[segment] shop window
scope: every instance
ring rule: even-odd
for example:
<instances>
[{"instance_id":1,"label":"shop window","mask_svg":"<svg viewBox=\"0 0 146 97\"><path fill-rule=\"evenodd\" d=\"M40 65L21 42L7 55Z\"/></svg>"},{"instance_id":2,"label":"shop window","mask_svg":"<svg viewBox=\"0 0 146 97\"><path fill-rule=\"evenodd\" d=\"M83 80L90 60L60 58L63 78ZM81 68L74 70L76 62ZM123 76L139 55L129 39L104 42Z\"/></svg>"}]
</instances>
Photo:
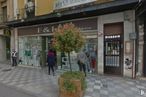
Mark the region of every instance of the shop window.
<instances>
[{"instance_id":1,"label":"shop window","mask_svg":"<svg viewBox=\"0 0 146 97\"><path fill-rule=\"evenodd\" d=\"M96 71L97 65L97 39L88 39L87 38L86 43L84 47L84 50L86 54L87 58L88 56L87 65L87 71L91 73L94 73Z\"/></svg>"},{"instance_id":2,"label":"shop window","mask_svg":"<svg viewBox=\"0 0 146 97\"><path fill-rule=\"evenodd\" d=\"M40 64L40 53L41 49L40 38L38 37L19 37L19 59L23 61L21 63L22 65L26 65L39 66Z\"/></svg>"}]
</instances>

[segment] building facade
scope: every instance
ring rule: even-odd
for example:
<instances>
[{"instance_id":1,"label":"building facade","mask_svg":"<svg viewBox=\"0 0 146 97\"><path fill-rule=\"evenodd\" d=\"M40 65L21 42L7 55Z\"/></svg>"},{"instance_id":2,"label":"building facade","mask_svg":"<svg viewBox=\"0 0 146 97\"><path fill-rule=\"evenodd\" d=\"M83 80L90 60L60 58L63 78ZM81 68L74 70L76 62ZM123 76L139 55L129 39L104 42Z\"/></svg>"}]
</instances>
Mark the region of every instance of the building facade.
<instances>
[{"instance_id":1,"label":"building facade","mask_svg":"<svg viewBox=\"0 0 146 97\"><path fill-rule=\"evenodd\" d=\"M122 76L135 77L136 72L135 68L136 64L135 60L136 56L135 50L136 52L135 32L136 34L135 25L135 10L134 8L138 2L138 0L80 0L72 1L74 0L68 0L68 2L64 3L64 0L58 0L51 2L54 0L46 0L50 6L44 5L44 0L18 0L20 2L15 3L19 9L23 9L23 13L22 10L14 10L14 14L16 20L10 21L6 24L12 29L12 37L14 41L13 44L19 53L19 58L23 59L22 65L30 65L37 66L44 65L46 61L46 55L51 43L51 39L53 36L53 31L58 25L71 22L81 29L84 34L86 38L86 42L84 48L86 52L92 56L92 59L90 59L89 64L90 64L89 69L99 74L107 74L118 75ZM61 58L61 52L57 52L57 64L59 65L63 64L61 62L67 63L66 59ZM75 56L77 55L73 51L72 56L72 61L75 65L77 64ZM16 2L17 0L13 0ZM16 9L18 8L13 8Z\"/></svg>"},{"instance_id":2,"label":"building facade","mask_svg":"<svg viewBox=\"0 0 146 97\"><path fill-rule=\"evenodd\" d=\"M145 0L141 0L137 5L136 10L136 26L137 30L136 28L137 32L137 46L138 44L137 51L138 53L137 54L138 58L137 56L137 70L138 74L136 75L146 76L146 61L144 60L146 56L146 45L145 47L146 43L146 36L145 38L146 32L146 18L145 20L146 14L146 8L145 4L146 6L146 2Z\"/></svg>"},{"instance_id":3,"label":"building facade","mask_svg":"<svg viewBox=\"0 0 146 97\"><path fill-rule=\"evenodd\" d=\"M0 0L0 54L1 52L0 57L0 62L3 62L7 60L10 60L10 31L8 27L6 25L7 19L8 21L8 14L9 16L8 11L9 6L8 6L10 2L7 0Z\"/></svg>"}]
</instances>

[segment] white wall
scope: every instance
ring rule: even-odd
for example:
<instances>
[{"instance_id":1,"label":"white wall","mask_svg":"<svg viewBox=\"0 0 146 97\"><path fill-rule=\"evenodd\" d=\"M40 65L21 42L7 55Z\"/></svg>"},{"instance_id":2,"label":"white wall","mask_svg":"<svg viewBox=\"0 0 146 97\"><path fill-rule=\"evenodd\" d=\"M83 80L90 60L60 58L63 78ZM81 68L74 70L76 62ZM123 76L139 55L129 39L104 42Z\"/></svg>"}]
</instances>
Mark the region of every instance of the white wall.
<instances>
[{"instance_id":1,"label":"white wall","mask_svg":"<svg viewBox=\"0 0 146 97\"><path fill-rule=\"evenodd\" d=\"M98 72L99 74L103 74L104 72L104 50L103 52L104 48L104 34L103 36L104 28L104 24L110 23L123 22L124 22L124 43L125 45L125 41L129 41L129 33L134 32L135 32L135 23L134 19L135 19L134 11L130 10L130 11L121 12L117 13L102 15L98 17L98 35L101 35L99 36L98 37ZM126 55L124 50L124 56L123 65L124 65L123 68L123 73L124 71L123 75L126 76L131 77L132 73L131 75L132 72L130 68L130 70L126 69L126 67L124 63L125 58L129 57L129 58L133 59L132 58L131 56L133 55ZM126 19L125 17L126 14ZM122 48L124 49L124 47Z\"/></svg>"},{"instance_id":2,"label":"white wall","mask_svg":"<svg viewBox=\"0 0 146 97\"><path fill-rule=\"evenodd\" d=\"M2 36L0 36L0 61L3 62L1 61L6 61L6 42L4 37Z\"/></svg>"}]
</instances>

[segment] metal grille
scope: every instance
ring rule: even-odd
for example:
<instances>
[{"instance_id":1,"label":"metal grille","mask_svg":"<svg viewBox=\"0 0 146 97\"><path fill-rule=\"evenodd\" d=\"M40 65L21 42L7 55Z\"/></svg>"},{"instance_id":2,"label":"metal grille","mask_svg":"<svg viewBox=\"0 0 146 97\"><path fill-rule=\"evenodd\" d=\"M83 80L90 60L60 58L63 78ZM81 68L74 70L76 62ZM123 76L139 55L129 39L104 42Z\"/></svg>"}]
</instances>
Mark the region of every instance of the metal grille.
<instances>
[{"instance_id":1,"label":"metal grille","mask_svg":"<svg viewBox=\"0 0 146 97\"><path fill-rule=\"evenodd\" d=\"M111 36L105 36L105 66L115 67L119 67L120 65L120 35L113 35Z\"/></svg>"}]
</instances>

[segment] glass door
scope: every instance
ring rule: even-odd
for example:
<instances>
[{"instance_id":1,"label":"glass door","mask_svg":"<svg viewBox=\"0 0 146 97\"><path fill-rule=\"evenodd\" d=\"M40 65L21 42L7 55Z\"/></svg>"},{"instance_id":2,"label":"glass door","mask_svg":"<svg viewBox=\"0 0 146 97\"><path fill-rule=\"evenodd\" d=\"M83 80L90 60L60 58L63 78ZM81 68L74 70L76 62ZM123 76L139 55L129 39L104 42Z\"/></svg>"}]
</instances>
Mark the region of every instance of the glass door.
<instances>
[{"instance_id":1,"label":"glass door","mask_svg":"<svg viewBox=\"0 0 146 97\"><path fill-rule=\"evenodd\" d=\"M122 46L121 41L121 36L119 35L112 35L110 36L105 36L105 40L104 45L105 46L104 49L104 63L105 73L106 73L110 74L108 73L117 74L121 74L121 59L120 61L121 55L121 44Z\"/></svg>"}]
</instances>

